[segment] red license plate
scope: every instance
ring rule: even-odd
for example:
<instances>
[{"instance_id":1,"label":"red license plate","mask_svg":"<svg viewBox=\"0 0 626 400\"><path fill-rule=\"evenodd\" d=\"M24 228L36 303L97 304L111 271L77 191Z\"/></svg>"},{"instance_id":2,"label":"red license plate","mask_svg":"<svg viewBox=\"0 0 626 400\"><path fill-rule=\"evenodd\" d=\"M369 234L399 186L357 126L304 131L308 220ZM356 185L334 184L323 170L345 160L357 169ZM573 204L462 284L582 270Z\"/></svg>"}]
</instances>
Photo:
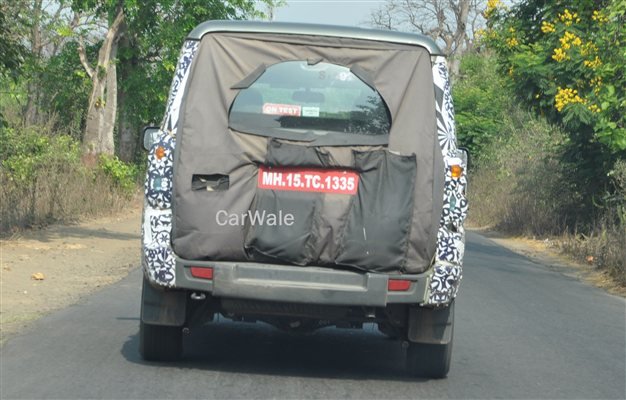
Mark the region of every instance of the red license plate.
<instances>
[{"instance_id":1,"label":"red license plate","mask_svg":"<svg viewBox=\"0 0 626 400\"><path fill-rule=\"evenodd\" d=\"M293 191L334 193L339 194L348 194L353 195L357 193L359 181L359 174L350 170L335 170L300 168L274 168L262 166L259 168L258 181L258 188L265 189Z\"/></svg>"}]
</instances>

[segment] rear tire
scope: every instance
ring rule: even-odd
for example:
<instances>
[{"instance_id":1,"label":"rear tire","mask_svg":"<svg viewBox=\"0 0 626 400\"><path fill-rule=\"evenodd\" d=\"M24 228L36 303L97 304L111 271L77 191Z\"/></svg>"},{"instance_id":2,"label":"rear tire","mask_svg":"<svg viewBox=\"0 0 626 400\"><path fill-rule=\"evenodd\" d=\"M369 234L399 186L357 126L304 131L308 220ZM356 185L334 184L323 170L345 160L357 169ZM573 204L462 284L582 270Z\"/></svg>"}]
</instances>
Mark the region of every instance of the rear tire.
<instances>
[{"instance_id":1,"label":"rear tire","mask_svg":"<svg viewBox=\"0 0 626 400\"><path fill-rule=\"evenodd\" d=\"M182 354L182 328L174 326L166 326L147 324L140 320L139 345L139 351L142 358L147 361L174 361L180 358Z\"/></svg>"},{"instance_id":2,"label":"rear tire","mask_svg":"<svg viewBox=\"0 0 626 400\"><path fill-rule=\"evenodd\" d=\"M449 372L451 360L452 346L452 339L447 345L437 344L410 343L407 352L407 362L406 366L408 373L414 376L439 379L445 378Z\"/></svg>"},{"instance_id":3,"label":"rear tire","mask_svg":"<svg viewBox=\"0 0 626 400\"><path fill-rule=\"evenodd\" d=\"M378 323L378 330L388 338L388 339L395 340L400 339L401 335L398 329L393 327L391 324L383 322L379 322L381 323Z\"/></svg>"}]
</instances>

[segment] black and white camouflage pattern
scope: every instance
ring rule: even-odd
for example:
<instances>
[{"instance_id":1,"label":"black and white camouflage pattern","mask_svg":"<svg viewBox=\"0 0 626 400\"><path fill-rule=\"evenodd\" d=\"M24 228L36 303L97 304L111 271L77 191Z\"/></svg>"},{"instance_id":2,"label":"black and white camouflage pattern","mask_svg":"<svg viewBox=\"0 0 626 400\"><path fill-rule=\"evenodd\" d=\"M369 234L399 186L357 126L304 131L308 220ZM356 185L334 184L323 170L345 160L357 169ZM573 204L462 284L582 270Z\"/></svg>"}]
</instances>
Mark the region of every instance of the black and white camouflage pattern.
<instances>
[{"instance_id":1,"label":"black and white camouflage pattern","mask_svg":"<svg viewBox=\"0 0 626 400\"><path fill-rule=\"evenodd\" d=\"M170 209L172 202L172 183L175 140L174 136L160 131L158 139L152 146L148 155L148 160L149 166L147 172L147 177L145 183L145 195L149 206L155 209ZM160 147L164 150L164 156L160 159L156 157L156 149Z\"/></svg>"},{"instance_id":2,"label":"black and white camouflage pattern","mask_svg":"<svg viewBox=\"0 0 626 400\"><path fill-rule=\"evenodd\" d=\"M457 148L454 111L451 92L451 85L448 73L446 62L444 58L438 57L433 67L433 76L435 88L436 106L437 128L438 138L444 157L455 157Z\"/></svg>"},{"instance_id":3,"label":"black and white camouflage pattern","mask_svg":"<svg viewBox=\"0 0 626 400\"><path fill-rule=\"evenodd\" d=\"M147 175L144 188L145 196L142 231L143 266L147 275L152 282L165 286L175 286L175 260L171 245L172 213L172 184L177 125L185 85L193 58L197 51L199 42L195 41L186 41L183 46L170 90L165 115L155 141L149 150ZM163 149L163 157L158 158L155 153L159 147Z\"/></svg>"},{"instance_id":4,"label":"black and white camouflage pattern","mask_svg":"<svg viewBox=\"0 0 626 400\"><path fill-rule=\"evenodd\" d=\"M450 82L445 58L439 56L435 61L432 69L435 88L438 139L443 154L446 171L444 187L444 198L443 207L438 234L436 261L430 277L429 290L425 304L433 306L447 305L456 297L462 276L462 265L465 246L465 234L463 224L467 215L468 205L465 190L467 186L466 166L457 150L454 116L454 110L452 102ZM453 178L450 169L450 165L462 165L464 174L459 178Z\"/></svg>"}]
</instances>

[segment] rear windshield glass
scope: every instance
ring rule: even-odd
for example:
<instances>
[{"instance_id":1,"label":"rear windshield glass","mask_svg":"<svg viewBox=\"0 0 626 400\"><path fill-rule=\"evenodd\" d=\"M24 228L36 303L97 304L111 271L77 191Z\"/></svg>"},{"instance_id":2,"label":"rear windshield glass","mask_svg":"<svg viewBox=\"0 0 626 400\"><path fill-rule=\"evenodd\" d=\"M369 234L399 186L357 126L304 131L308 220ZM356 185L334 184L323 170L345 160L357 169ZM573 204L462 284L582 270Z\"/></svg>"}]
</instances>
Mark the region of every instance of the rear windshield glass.
<instances>
[{"instance_id":1,"label":"rear windshield glass","mask_svg":"<svg viewBox=\"0 0 626 400\"><path fill-rule=\"evenodd\" d=\"M379 93L368 85L346 67L320 62L312 65L306 61L289 61L270 66L249 86L238 93L231 107L229 121L231 128L243 132L267 136L335 145L374 144L387 144L391 124L389 110Z\"/></svg>"}]
</instances>

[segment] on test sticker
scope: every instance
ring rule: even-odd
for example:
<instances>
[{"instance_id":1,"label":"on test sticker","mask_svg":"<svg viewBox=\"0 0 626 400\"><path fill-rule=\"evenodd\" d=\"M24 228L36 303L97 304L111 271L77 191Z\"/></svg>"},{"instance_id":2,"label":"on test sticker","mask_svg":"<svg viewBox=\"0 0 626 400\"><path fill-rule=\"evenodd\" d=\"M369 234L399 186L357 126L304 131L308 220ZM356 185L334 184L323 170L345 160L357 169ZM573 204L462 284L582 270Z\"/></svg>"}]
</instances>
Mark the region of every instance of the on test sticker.
<instances>
[{"instance_id":1,"label":"on test sticker","mask_svg":"<svg viewBox=\"0 0 626 400\"><path fill-rule=\"evenodd\" d=\"M298 105L283 104L269 103L265 103L263 106L262 113L265 114L270 115L293 116L297 117L301 116L302 112L302 107Z\"/></svg>"},{"instance_id":2,"label":"on test sticker","mask_svg":"<svg viewBox=\"0 0 626 400\"><path fill-rule=\"evenodd\" d=\"M302 116L305 117L319 117L320 111L319 107L302 107Z\"/></svg>"}]
</instances>

